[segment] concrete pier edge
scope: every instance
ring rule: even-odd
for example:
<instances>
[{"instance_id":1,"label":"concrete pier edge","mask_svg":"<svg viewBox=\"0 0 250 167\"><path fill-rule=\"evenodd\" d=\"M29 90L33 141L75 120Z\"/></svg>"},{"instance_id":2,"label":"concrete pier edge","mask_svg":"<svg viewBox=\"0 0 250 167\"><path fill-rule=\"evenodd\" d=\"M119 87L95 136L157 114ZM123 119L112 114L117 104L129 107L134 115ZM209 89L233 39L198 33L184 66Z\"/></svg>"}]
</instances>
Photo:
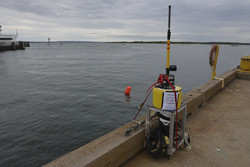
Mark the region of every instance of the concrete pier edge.
<instances>
[{"instance_id":1,"label":"concrete pier edge","mask_svg":"<svg viewBox=\"0 0 250 167\"><path fill-rule=\"evenodd\" d=\"M132 132L128 137L124 135L125 130L137 124L131 122L97 139L51 162L43 166L45 167L58 166L110 166L118 166L122 164L142 149L144 148L145 131L145 127L141 127L137 130ZM195 89L183 95L183 102L187 103L187 115L189 115L196 111L200 107L201 107L213 96L225 86L236 78L241 79L246 79L250 78L250 73L244 74L239 74L236 69L225 72L225 73L217 77L218 79L211 80ZM137 119L137 121L145 120L146 116L145 115ZM153 126L156 126L158 122L156 119L153 123ZM180 118L182 113L180 113L179 118Z\"/></svg>"}]
</instances>

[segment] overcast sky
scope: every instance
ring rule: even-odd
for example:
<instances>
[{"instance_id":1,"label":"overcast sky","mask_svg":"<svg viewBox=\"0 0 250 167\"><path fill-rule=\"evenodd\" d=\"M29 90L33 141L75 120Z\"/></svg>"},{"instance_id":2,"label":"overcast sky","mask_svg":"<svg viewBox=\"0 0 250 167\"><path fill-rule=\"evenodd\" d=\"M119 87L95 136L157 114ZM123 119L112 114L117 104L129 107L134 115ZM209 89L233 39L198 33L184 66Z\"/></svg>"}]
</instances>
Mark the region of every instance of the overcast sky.
<instances>
[{"instance_id":1,"label":"overcast sky","mask_svg":"<svg viewBox=\"0 0 250 167\"><path fill-rule=\"evenodd\" d=\"M172 31L171 41L194 41L207 42L211 41L234 42L250 42L250 0L115 0L20 0L0 0L0 25L2 25L2 34L15 34L17 28L19 36L17 40L32 41L46 41L50 37L52 41L148 41L165 41L168 21L168 6L171 5L171 33Z\"/></svg>"}]
</instances>

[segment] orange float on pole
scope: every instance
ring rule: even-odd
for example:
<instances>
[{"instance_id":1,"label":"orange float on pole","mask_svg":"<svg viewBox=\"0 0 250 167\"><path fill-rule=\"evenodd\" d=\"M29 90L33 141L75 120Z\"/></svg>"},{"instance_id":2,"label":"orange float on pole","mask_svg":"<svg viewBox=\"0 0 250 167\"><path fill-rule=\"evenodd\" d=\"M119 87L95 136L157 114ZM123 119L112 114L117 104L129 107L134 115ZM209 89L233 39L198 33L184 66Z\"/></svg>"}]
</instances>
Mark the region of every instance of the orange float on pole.
<instances>
[{"instance_id":1,"label":"orange float on pole","mask_svg":"<svg viewBox=\"0 0 250 167\"><path fill-rule=\"evenodd\" d=\"M129 95L131 90L131 87L129 86L127 86L125 90L125 95Z\"/></svg>"}]
</instances>

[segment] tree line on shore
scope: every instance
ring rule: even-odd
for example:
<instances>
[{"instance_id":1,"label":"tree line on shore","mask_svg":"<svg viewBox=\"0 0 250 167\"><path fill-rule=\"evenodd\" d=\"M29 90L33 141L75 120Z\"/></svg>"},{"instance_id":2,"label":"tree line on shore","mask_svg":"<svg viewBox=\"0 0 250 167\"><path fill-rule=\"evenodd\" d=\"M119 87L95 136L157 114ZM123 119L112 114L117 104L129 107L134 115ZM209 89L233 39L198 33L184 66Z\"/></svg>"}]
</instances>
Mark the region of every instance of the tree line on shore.
<instances>
[{"instance_id":1,"label":"tree line on shore","mask_svg":"<svg viewBox=\"0 0 250 167\"><path fill-rule=\"evenodd\" d=\"M246 43L234 42L188 42L188 41L186 42L182 41L178 42L172 41L169 43L174 44L218 44L233 45L250 45L250 43ZM166 41L129 41L131 42L127 41L118 41L116 42L106 42L109 43L143 43L158 44L165 44L168 42Z\"/></svg>"}]
</instances>

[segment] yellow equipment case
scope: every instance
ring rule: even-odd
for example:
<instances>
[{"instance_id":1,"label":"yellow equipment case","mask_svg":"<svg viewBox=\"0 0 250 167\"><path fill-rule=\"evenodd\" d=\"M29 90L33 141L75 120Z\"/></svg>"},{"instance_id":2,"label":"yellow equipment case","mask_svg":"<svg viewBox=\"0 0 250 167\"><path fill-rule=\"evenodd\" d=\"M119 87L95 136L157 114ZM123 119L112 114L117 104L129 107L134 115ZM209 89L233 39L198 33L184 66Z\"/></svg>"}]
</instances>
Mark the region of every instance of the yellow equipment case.
<instances>
[{"instance_id":1,"label":"yellow equipment case","mask_svg":"<svg viewBox=\"0 0 250 167\"><path fill-rule=\"evenodd\" d=\"M175 98L173 89L166 89L155 87L153 87L153 106L156 108L163 110L175 110L176 108L175 102ZM177 104L177 108L179 108L181 107L182 97L182 88L178 86L174 86L176 92Z\"/></svg>"}]
</instances>

